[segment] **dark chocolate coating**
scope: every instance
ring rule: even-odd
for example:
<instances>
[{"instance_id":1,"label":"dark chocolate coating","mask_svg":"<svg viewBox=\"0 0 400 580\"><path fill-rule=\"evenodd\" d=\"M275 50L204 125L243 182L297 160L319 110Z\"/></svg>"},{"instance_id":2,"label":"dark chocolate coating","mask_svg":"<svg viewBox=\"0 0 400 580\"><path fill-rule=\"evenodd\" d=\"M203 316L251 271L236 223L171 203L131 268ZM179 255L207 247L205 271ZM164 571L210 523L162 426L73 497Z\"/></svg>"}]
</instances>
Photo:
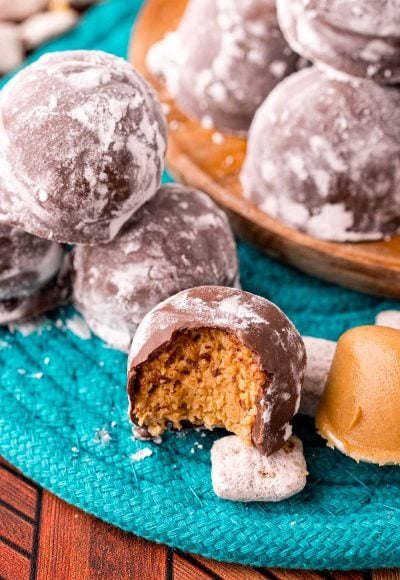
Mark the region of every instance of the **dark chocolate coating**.
<instances>
[{"instance_id":1,"label":"dark chocolate coating","mask_svg":"<svg viewBox=\"0 0 400 580\"><path fill-rule=\"evenodd\" d=\"M372 79L377 83L394 85L400 83L400 6L398 0L307 0L277 0L279 22L282 30L292 48L309 60L326 65L348 74Z\"/></svg>"},{"instance_id":2,"label":"dark chocolate coating","mask_svg":"<svg viewBox=\"0 0 400 580\"><path fill-rule=\"evenodd\" d=\"M96 51L68 51L47 54L15 76L0 93L0 222L19 227L34 235L59 242L89 244L104 243L113 239L123 225L139 207L149 200L158 188L163 168L166 145L166 128L161 108L151 88L129 63L112 55Z\"/></svg>"},{"instance_id":3,"label":"dark chocolate coating","mask_svg":"<svg viewBox=\"0 0 400 580\"><path fill-rule=\"evenodd\" d=\"M172 96L189 116L213 125L217 129L235 133L246 133L257 109L271 90L285 77L298 69L299 57L289 47L280 30L277 20L275 0L231 0L227 3L216 0L191 0L176 33L150 52L148 63L151 69L164 76Z\"/></svg>"},{"instance_id":4,"label":"dark chocolate coating","mask_svg":"<svg viewBox=\"0 0 400 580\"><path fill-rule=\"evenodd\" d=\"M198 285L235 285L238 277L238 266L235 243L226 215L205 193L176 184L162 186L153 198L139 210L111 243L95 247L81 246L74 249L74 301L94 333L116 348L128 352L135 331L145 314L160 302L182 290Z\"/></svg>"},{"instance_id":5,"label":"dark chocolate coating","mask_svg":"<svg viewBox=\"0 0 400 580\"><path fill-rule=\"evenodd\" d=\"M292 75L274 90L257 113L250 130L247 155L241 176L245 196L270 215L298 229L318 238L336 241L355 241L381 239L397 234L400 230L400 88L381 86L370 80L328 73L313 67Z\"/></svg>"},{"instance_id":6,"label":"dark chocolate coating","mask_svg":"<svg viewBox=\"0 0 400 580\"><path fill-rule=\"evenodd\" d=\"M67 270L66 260L62 246L30 235L16 228L0 225L0 325L23 321L33 317L65 301L70 293L70 285Z\"/></svg>"},{"instance_id":7,"label":"dark chocolate coating","mask_svg":"<svg viewBox=\"0 0 400 580\"><path fill-rule=\"evenodd\" d=\"M128 367L128 392L130 403L130 418L135 423L135 394L139 388L137 372L141 365L169 343L179 331L207 328L222 329L236 336L240 342L252 351L261 368L267 374L268 379L263 391L259 393L257 404L257 415L252 434L253 445L264 454L269 455L281 448L291 434L290 423L294 414L298 411L306 361L305 347L301 338L294 326L279 308L266 299L236 289L212 286L188 289L165 301L152 310L143 320L136 333L131 348Z\"/></svg>"}]
</instances>

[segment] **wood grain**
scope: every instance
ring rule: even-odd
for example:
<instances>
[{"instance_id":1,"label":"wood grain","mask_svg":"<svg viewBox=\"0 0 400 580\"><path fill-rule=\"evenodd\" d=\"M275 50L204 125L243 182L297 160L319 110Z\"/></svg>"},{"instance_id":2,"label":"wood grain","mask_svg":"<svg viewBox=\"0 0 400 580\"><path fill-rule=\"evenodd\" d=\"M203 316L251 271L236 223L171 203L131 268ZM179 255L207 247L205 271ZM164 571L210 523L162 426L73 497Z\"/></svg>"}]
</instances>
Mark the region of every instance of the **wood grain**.
<instances>
[{"instance_id":1,"label":"wood grain","mask_svg":"<svg viewBox=\"0 0 400 580\"><path fill-rule=\"evenodd\" d=\"M127 580L132 578L146 580L166 577L166 547L154 545L111 526L63 502L51 494L44 492L40 525L40 541L37 578L41 580L52 578L59 580L82 580L88 578L97 578Z\"/></svg>"},{"instance_id":2,"label":"wood grain","mask_svg":"<svg viewBox=\"0 0 400 580\"><path fill-rule=\"evenodd\" d=\"M396 298L400 298L400 236L388 242L355 243L351 244L324 242L294 230L273 219L244 198L239 179L239 174L246 152L246 140L225 134L222 145L212 142L213 132L202 127L197 122L186 117L170 96L162 82L151 74L146 65L146 56L150 47L167 33L177 27L188 0L148 0L136 25L131 45L131 59L136 68L155 86L161 101L167 105L169 126L169 145L167 157L168 168L178 180L203 190L210 194L218 204L226 209L236 232L239 236L255 245L267 254L280 259L310 274L358 290Z\"/></svg>"},{"instance_id":3,"label":"wood grain","mask_svg":"<svg viewBox=\"0 0 400 580\"><path fill-rule=\"evenodd\" d=\"M0 528L6 536L0 536L0 580L126 580L262 580L266 578L273 580L354 580L400 580L400 572L396 570L381 570L368 573L358 572L320 572L273 569L256 569L235 564L228 564L209 560L200 556L181 553L136 537L109 525L65 503L46 491L42 490L0 459ZM6 500L13 497L14 491L18 499L18 509Z\"/></svg>"}]
</instances>

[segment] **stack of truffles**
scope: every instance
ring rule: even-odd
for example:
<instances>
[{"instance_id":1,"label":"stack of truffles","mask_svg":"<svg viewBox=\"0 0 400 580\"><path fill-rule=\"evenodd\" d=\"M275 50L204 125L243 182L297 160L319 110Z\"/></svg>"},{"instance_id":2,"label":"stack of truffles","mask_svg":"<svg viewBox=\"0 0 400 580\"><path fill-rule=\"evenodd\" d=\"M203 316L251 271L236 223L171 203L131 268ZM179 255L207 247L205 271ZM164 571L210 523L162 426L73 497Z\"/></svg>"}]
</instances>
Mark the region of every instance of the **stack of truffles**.
<instances>
[{"instance_id":1,"label":"stack of truffles","mask_svg":"<svg viewBox=\"0 0 400 580\"><path fill-rule=\"evenodd\" d=\"M213 477L215 492L228 499L278 501L303 489L307 472L301 442L292 435L291 420L299 408L306 359L304 345L299 333L280 309L266 299L239 290L237 255L233 236L225 214L203 193L178 185L160 186L166 150L166 129L161 106L148 84L126 61L101 52L79 51L48 54L13 78L0 95L0 218L2 242L0 248L0 320L3 325L35 315L68 299L68 267L63 244L72 244L72 298L94 333L121 350L130 351L128 384L131 420L138 426L138 437L148 439L159 436L167 427L226 428L234 435L213 450ZM240 463L226 460L240 455Z\"/></svg>"},{"instance_id":2,"label":"stack of truffles","mask_svg":"<svg viewBox=\"0 0 400 580\"><path fill-rule=\"evenodd\" d=\"M217 1L191 0L177 31L170 34L150 51L148 61L149 69L165 78L169 91L185 112L205 125L226 131L246 133L250 125L247 157L241 174L244 196L268 214L301 231L321 239L351 242L385 239L400 232L400 221L400 12L398 0L276 0L269 0ZM300 62L297 54L314 65L297 72Z\"/></svg>"},{"instance_id":3,"label":"stack of truffles","mask_svg":"<svg viewBox=\"0 0 400 580\"><path fill-rule=\"evenodd\" d=\"M166 149L166 128L160 105L148 84L125 60L100 52L79 51L49 54L21 72L5 87L0 96L0 212L1 232L0 319L3 324L23 320L65 300L69 294L63 244L75 244L72 256L74 299L93 331L115 347L127 352L137 326L145 314L162 300L184 289L201 284L238 285L238 267L234 240L226 216L205 194L176 185L160 187Z\"/></svg>"},{"instance_id":4,"label":"stack of truffles","mask_svg":"<svg viewBox=\"0 0 400 580\"><path fill-rule=\"evenodd\" d=\"M269 214L298 229L319 238L335 241L351 241L376 240L392 236L400 231L400 132L400 91L397 85L400 80L400 12L397 0L278 0L278 16L283 33L292 47L315 64L279 85L260 108L250 131L248 155L242 174L245 195Z\"/></svg>"}]
</instances>

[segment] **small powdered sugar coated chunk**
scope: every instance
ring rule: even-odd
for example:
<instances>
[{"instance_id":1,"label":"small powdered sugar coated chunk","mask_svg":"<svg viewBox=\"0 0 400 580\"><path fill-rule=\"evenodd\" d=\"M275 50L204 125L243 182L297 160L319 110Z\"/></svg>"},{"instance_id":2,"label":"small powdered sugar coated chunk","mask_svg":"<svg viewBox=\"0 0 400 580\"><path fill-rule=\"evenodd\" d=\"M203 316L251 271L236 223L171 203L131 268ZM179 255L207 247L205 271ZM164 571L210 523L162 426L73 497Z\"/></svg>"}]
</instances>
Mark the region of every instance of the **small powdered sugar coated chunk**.
<instances>
[{"instance_id":1,"label":"small powdered sugar coated chunk","mask_svg":"<svg viewBox=\"0 0 400 580\"><path fill-rule=\"evenodd\" d=\"M0 222L19 227L34 235L55 241L79 244L107 243L112 240L137 209L153 196L160 183L166 148L166 127L161 107L152 89L127 61L101 51L67 51L58 53L48 53L16 75L0 93L1 120L0 125ZM63 12L48 16L52 18L63 18Z\"/></svg>"},{"instance_id":2,"label":"small powdered sugar coated chunk","mask_svg":"<svg viewBox=\"0 0 400 580\"><path fill-rule=\"evenodd\" d=\"M248 447L236 436L230 436L217 440L211 449L212 477L213 489L217 496L227 500L245 502L275 502L284 500L302 491L306 484L307 472L307 467L303 453L303 447L301 441L296 437L292 436L282 449L267 457L252 447Z\"/></svg>"},{"instance_id":3,"label":"small powdered sugar coated chunk","mask_svg":"<svg viewBox=\"0 0 400 580\"><path fill-rule=\"evenodd\" d=\"M40 11L44 10L48 4L48 0L0 0L0 21L21 21Z\"/></svg>"},{"instance_id":4,"label":"small powdered sugar coated chunk","mask_svg":"<svg viewBox=\"0 0 400 580\"><path fill-rule=\"evenodd\" d=\"M301 400L299 412L314 418L324 390L336 348L336 343L335 341L305 336L303 340L306 348L307 360L306 372L302 390Z\"/></svg>"},{"instance_id":5,"label":"small powdered sugar coated chunk","mask_svg":"<svg viewBox=\"0 0 400 580\"><path fill-rule=\"evenodd\" d=\"M19 27L16 25L8 23L0 22L0 74L5 74L20 66L23 62L25 54L23 44Z\"/></svg>"},{"instance_id":6,"label":"small powdered sugar coated chunk","mask_svg":"<svg viewBox=\"0 0 400 580\"><path fill-rule=\"evenodd\" d=\"M132 454L130 456L131 461L135 462L139 462L153 455L153 451L149 448L143 448Z\"/></svg>"},{"instance_id":7,"label":"small powdered sugar coated chunk","mask_svg":"<svg viewBox=\"0 0 400 580\"><path fill-rule=\"evenodd\" d=\"M84 319L78 315L74 315L74 316L66 321L66 325L69 330L76 336L83 340L89 340L91 337L91 333L90 329Z\"/></svg>"},{"instance_id":8,"label":"small powdered sugar coated chunk","mask_svg":"<svg viewBox=\"0 0 400 580\"><path fill-rule=\"evenodd\" d=\"M386 310L388 311L383 311L378 314L375 319L375 323L376 325L388 327L400 330L400 311L392 310Z\"/></svg>"},{"instance_id":9,"label":"small powdered sugar coated chunk","mask_svg":"<svg viewBox=\"0 0 400 580\"><path fill-rule=\"evenodd\" d=\"M60 11L45 12L36 14L27 19L21 26L21 33L24 44L29 49L33 49L57 36L66 32L75 26L79 20L79 16L77 12L73 10L58 10Z\"/></svg>"},{"instance_id":10,"label":"small powdered sugar coated chunk","mask_svg":"<svg viewBox=\"0 0 400 580\"><path fill-rule=\"evenodd\" d=\"M200 121L203 126L209 129L216 128L236 133L246 133L255 112L266 96L284 76L296 70L298 57L288 46L278 26L275 5L273 0L191 0L177 30L152 47L147 58L147 64L154 73L164 77L170 93L186 113Z\"/></svg>"}]
</instances>

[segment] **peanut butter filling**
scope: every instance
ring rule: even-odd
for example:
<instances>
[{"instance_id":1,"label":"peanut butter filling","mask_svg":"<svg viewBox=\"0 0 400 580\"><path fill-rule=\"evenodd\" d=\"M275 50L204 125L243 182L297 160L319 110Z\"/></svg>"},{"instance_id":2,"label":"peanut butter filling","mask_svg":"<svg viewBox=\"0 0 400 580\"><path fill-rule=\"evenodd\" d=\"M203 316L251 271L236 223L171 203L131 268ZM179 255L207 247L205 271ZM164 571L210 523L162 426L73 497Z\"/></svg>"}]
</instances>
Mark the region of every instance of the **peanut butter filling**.
<instances>
[{"instance_id":1,"label":"peanut butter filling","mask_svg":"<svg viewBox=\"0 0 400 580\"><path fill-rule=\"evenodd\" d=\"M134 411L139 424L147 427L151 435L160 435L170 422L175 429L182 429L182 422L189 422L194 425L202 425L208 428L223 427L242 438L247 444L251 446L251 436L257 410L256 402L268 379L267 374L260 369L255 355L233 335L224 330L207 328L177 333L172 341L138 368L136 392L134 399Z\"/></svg>"}]
</instances>

